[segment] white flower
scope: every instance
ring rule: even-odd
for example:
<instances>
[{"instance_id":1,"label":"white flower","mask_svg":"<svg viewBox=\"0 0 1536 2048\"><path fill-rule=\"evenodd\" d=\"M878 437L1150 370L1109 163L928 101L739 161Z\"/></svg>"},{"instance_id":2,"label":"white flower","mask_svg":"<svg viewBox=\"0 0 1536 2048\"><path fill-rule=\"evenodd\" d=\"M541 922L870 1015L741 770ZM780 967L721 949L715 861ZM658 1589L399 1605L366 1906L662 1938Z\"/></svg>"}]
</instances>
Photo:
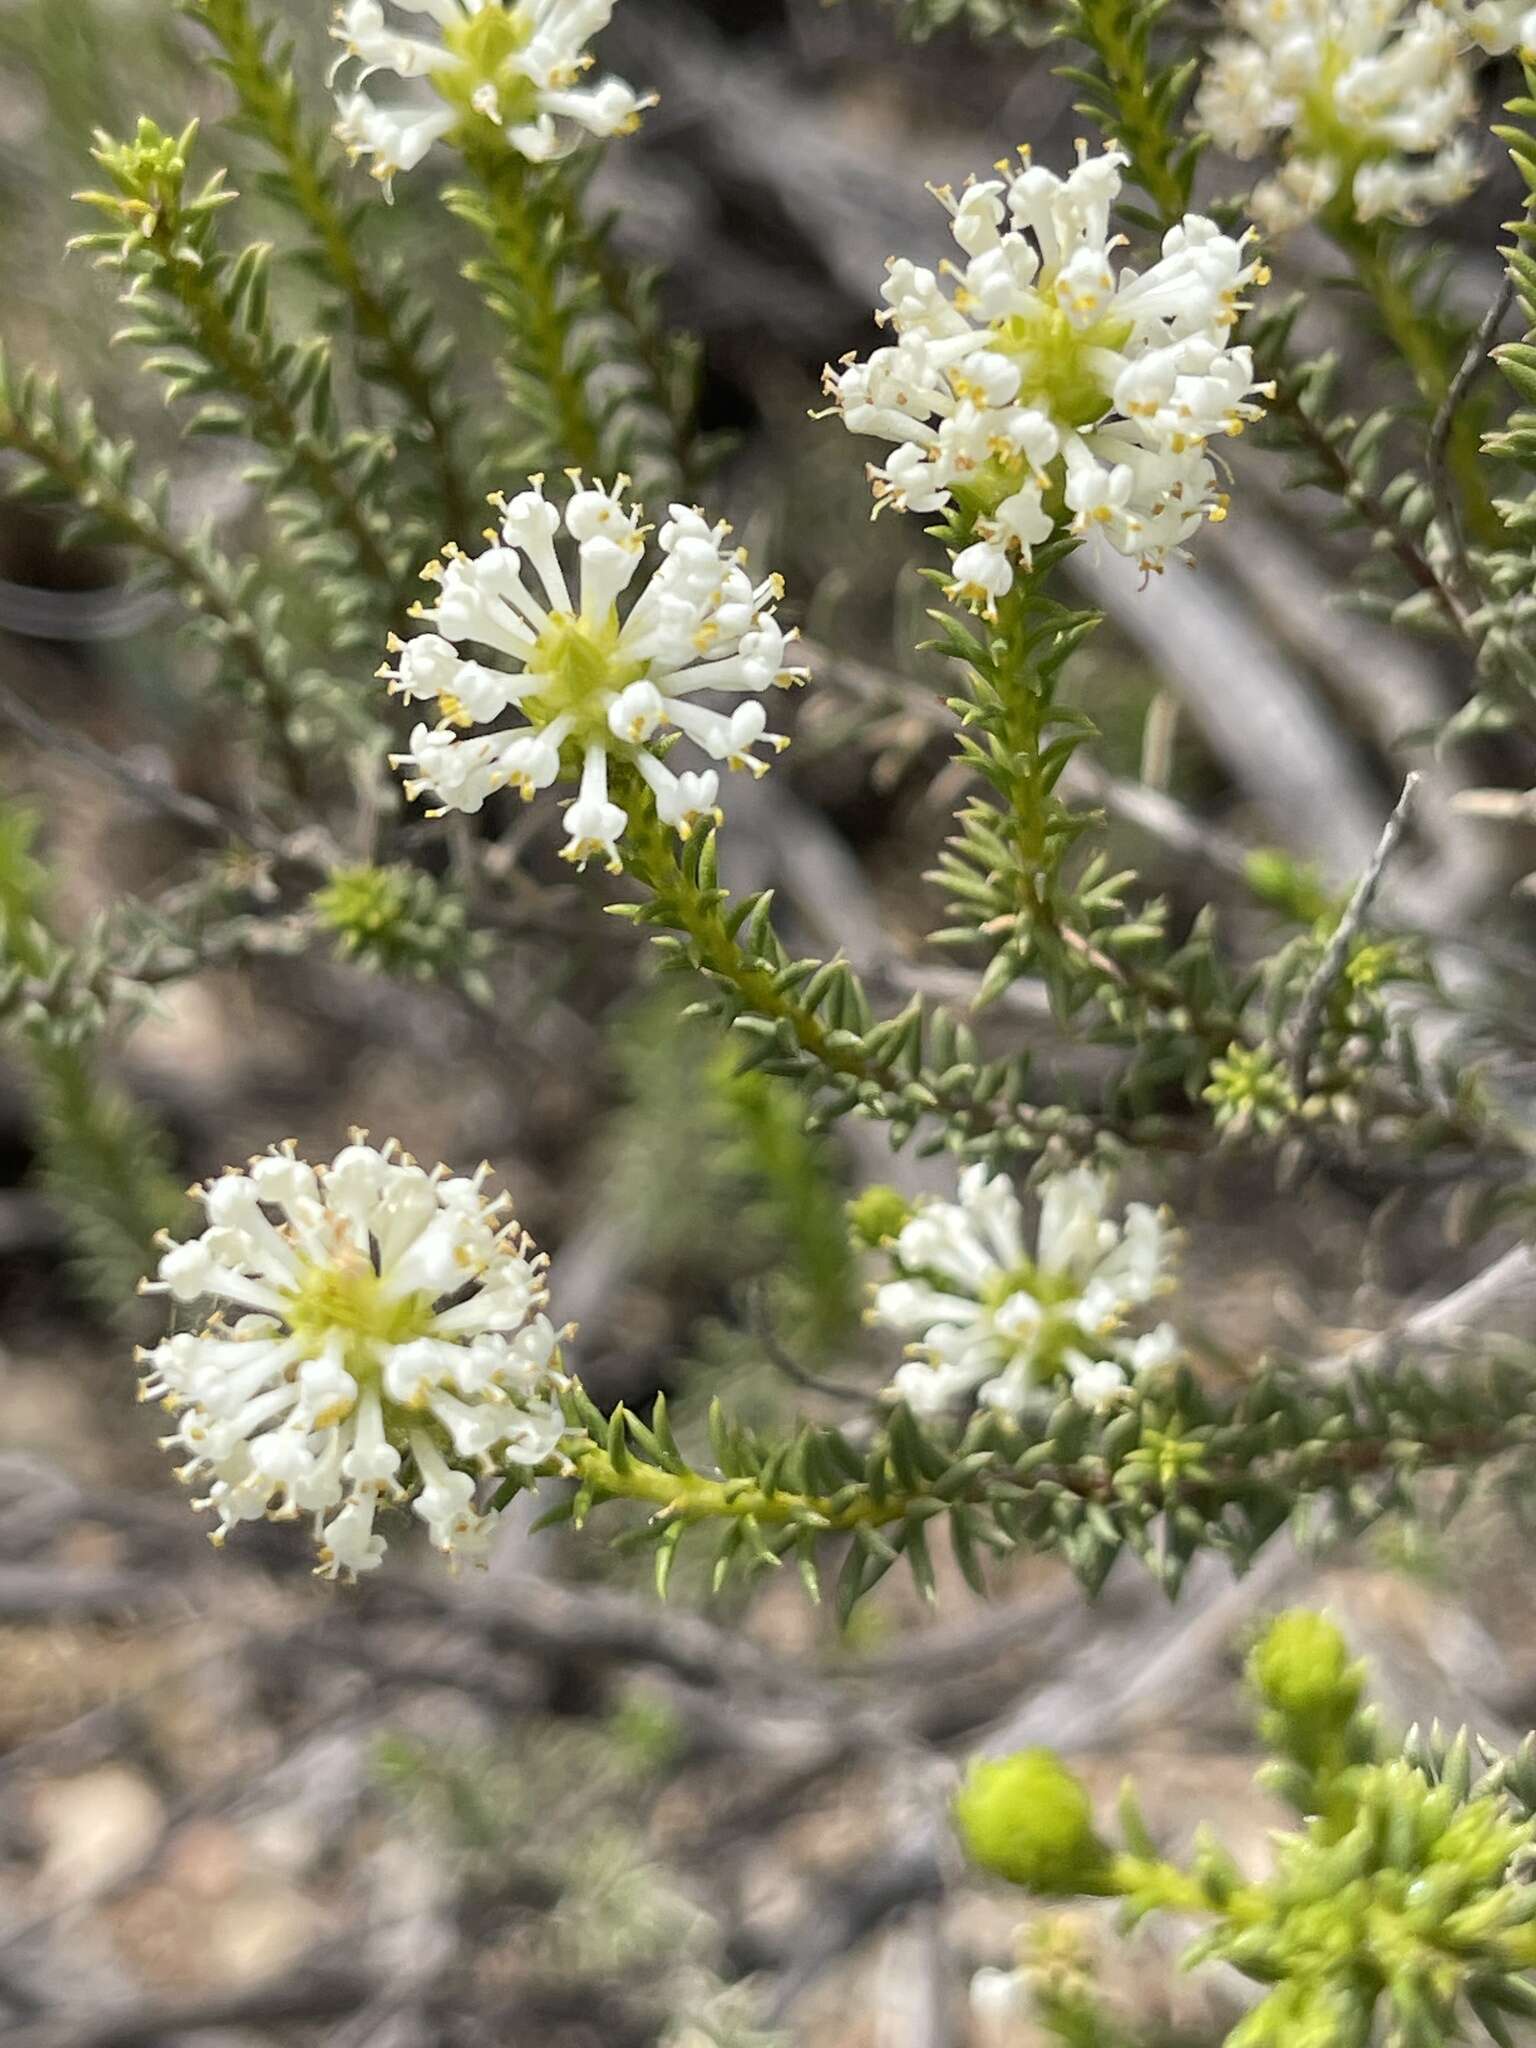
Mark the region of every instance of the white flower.
<instances>
[{"instance_id":1,"label":"white flower","mask_svg":"<svg viewBox=\"0 0 1536 2048\"><path fill-rule=\"evenodd\" d=\"M1511 51L1536 52L1536 8L1529 5L1527 0L1439 0L1441 4L1471 42L1490 54L1499 55Z\"/></svg>"},{"instance_id":2,"label":"white flower","mask_svg":"<svg viewBox=\"0 0 1536 2048\"><path fill-rule=\"evenodd\" d=\"M985 1966L973 1975L969 1988L969 1999L972 2015L985 2026L997 2029L1015 2026L1029 2019L1036 2009L1029 1972L1023 1968L1009 1971Z\"/></svg>"},{"instance_id":3,"label":"white flower","mask_svg":"<svg viewBox=\"0 0 1536 2048\"><path fill-rule=\"evenodd\" d=\"M806 671L788 664L790 638L774 617L782 587L776 577L754 584L724 522L712 526L698 510L674 504L656 540L661 558L621 616L620 602L645 561L643 513L621 501L626 478L609 490L573 474L573 491L562 507L544 497L542 477L502 508L500 538L476 558L451 547L424 573L439 586L435 603L412 610L431 630L408 641L389 640L397 665L381 669L395 694L436 704L441 722L414 728L410 752L392 758L412 770L407 796L433 789L444 809L475 812L497 788L513 788L526 798L564 778L580 784L565 813L568 858L582 864L596 854L616 873L628 814L609 794L610 763L629 764L651 790L660 820L686 839L699 820L719 820L717 768L677 772L655 744L669 727L713 763L765 772L757 749L788 744L767 731L761 693L804 680ZM577 574L569 582L557 542L573 542ZM498 664L486 666L461 651L461 642L487 648ZM510 710L521 722L470 735L466 728L497 721ZM728 709L701 702L704 693L725 697Z\"/></svg>"},{"instance_id":4,"label":"white flower","mask_svg":"<svg viewBox=\"0 0 1536 2048\"><path fill-rule=\"evenodd\" d=\"M1276 174L1261 181L1248 202L1255 217L1275 233L1290 228L1341 198L1355 218L1416 220L1467 195L1480 175L1474 152L1458 131L1475 111L1475 97L1454 24L1427 0L1227 0L1226 16L1238 34L1215 41L1196 101L1195 116L1222 148L1249 159L1277 142L1283 158Z\"/></svg>"},{"instance_id":5,"label":"white flower","mask_svg":"<svg viewBox=\"0 0 1536 2048\"><path fill-rule=\"evenodd\" d=\"M544 1262L515 1221L502 1219L505 1197L485 1198L486 1165L468 1179L423 1170L392 1143L375 1150L358 1135L329 1165L311 1167L287 1145L199 1189L208 1227L188 1242L169 1242L148 1291L217 1304L196 1332L179 1332L143 1354L141 1397L158 1399L180 1419L166 1445L187 1454L178 1477L210 1482L198 1507L217 1514L216 1544L240 1521L313 1515L322 1576L352 1576L378 1566L386 1545L374 1522L382 1507L410 1502L435 1545L454 1559L482 1560L494 1522L474 1505L481 1477L541 1463L553 1453L566 1426L558 1402L557 1334L545 1314Z\"/></svg>"},{"instance_id":6,"label":"white flower","mask_svg":"<svg viewBox=\"0 0 1536 2048\"><path fill-rule=\"evenodd\" d=\"M605 137L631 132L655 96L641 97L616 78L587 87L578 83L594 62L584 46L611 18L613 0L386 0L342 0L331 33L344 47L331 72L331 85L351 62L360 67L338 97L338 135L354 158L367 155L387 192L395 172L412 170L439 138L483 120L493 123L513 149L536 163L570 154L585 134ZM426 82L438 95L439 105L378 103L361 89L379 71ZM390 10L416 18L413 33L392 19Z\"/></svg>"},{"instance_id":7,"label":"white flower","mask_svg":"<svg viewBox=\"0 0 1536 2048\"><path fill-rule=\"evenodd\" d=\"M925 1201L902 1228L889 1254L899 1276L875 1289L871 1320L916 1337L892 1385L898 1396L924 1417L941 1415L973 1399L1015 1415L1066 1390L1089 1408L1113 1403L1141 1376L1172 1362L1181 1347L1170 1325L1131 1339L1122 1328L1130 1314L1166 1290L1170 1232L1158 1211L1133 1203L1118 1222L1108 1216L1109 1183L1088 1166L1057 1174L1043 1184L1034 1247L1026 1246L1022 1207L1009 1180L977 1165L961 1174L957 1203Z\"/></svg>"},{"instance_id":8,"label":"white flower","mask_svg":"<svg viewBox=\"0 0 1536 2048\"><path fill-rule=\"evenodd\" d=\"M956 280L950 293L932 272L899 258L889 265L880 320L897 336L896 343L827 371L826 387L850 430L897 443L885 462L869 469L877 502L923 514L957 506L974 530L974 541L956 554L951 594L990 613L1011 585L1014 566L1068 521L1078 534L1102 534L1118 550L1156 568L1224 505L1206 444L1258 417L1250 351L1227 346L1246 286L1264 276L1245 244L1190 214L1164 237L1160 259L1144 274L1117 265L1109 218L1125 156L1111 151L1081 159L1065 179L1028 161L999 179L941 191L964 262L943 266Z\"/></svg>"}]
</instances>

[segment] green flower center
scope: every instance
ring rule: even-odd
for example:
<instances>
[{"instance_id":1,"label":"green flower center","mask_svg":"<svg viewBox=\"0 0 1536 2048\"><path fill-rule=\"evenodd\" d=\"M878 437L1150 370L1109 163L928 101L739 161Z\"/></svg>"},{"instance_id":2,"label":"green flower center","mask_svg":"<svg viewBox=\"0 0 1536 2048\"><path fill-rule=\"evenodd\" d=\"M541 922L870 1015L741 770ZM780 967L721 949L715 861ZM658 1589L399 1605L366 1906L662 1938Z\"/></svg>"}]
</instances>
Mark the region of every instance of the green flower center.
<instances>
[{"instance_id":1,"label":"green flower center","mask_svg":"<svg viewBox=\"0 0 1536 2048\"><path fill-rule=\"evenodd\" d=\"M542 679L537 695L527 698L521 707L533 724L541 728L558 717L569 716L576 720L576 737L608 737L607 712L613 697L647 674L647 664L617 658L620 623L616 609L610 608L607 618L592 623L570 613L555 612L536 644L527 666Z\"/></svg>"},{"instance_id":2,"label":"green flower center","mask_svg":"<svg viewBox=\"0 0 1536 2048\"><path fill-rule=\"evenodd\" d=\"M1039 406L1058 424L1079 428L1095 423L1112 408L1112 395L1088 359L1093 352L1121 350L1134 329L1124 316L1108 316L1083 327L1075 327L1064 310L1041 296L1026 310L1015 313L989 330L988 347L1021 365L1021 402Z\"/></svg>"},{"instance_id":3,"label":"green flower center","mask_svg":"<svg viewBox=\"0 0 1536 2048\"><path fill-rule=\"evenodd\" d=\"M979 1297L985 1307L994 1312L1015 1295L1022 1293L1030 1295L1046 1312L1078 1298L1080 1289L1070 1274L1050 1271L1027 1262L1015 1268L999 1271L983 1284Z\"/></svg>"},{"instance_id":4,"label":"green flower center","mask_svg":"<svg viewBox=\"0 0 1536 2048\"><path fill-rule=\"evenodd\" d=\"M525 7L491 6L457 20L443 31L443 44L450 61L431 72L431 83L446 101L467 118L484 119L474 105L475 94L488 85L495 92L499 120L508 125L531 120L537 112L537 89L516 67L516 61L532 37L534 22Z\"/></svg>"},{"instance_id":5,"label":"green flower center","mask_svg":"<svg viewBox=\"0 0 1536 2048\"><path fill-rule=\"evenodd\" d=\"M1113 409L1113 394L1089 358L1094 350L1120 351L1132 333L1132 323L1120 316L1105 317L1079 329L1062 308L1040 295L1029 307L993 325L988 332L988 348L1020 364L1020 403L1044 410L1059 427L1085 428L1101 420ZM990 516L1021 484L1026 466L1022 452L995 449L987 462L970 473L953 491L957 502L973 518ZM1050 486L1044 502L1062 516L1064 463L1059 458L1049 466ZM964 376L954 379L957 393L964 393Z\"/></svg>"},{"instance_id":6,"label":"green flower center","mask_svg":"<svg viewBox=\"0 0 1536 2048\"><path fill-rule=\"evenodd\" d=\"M982 1286L979 1297L984 1307L995 1315L1014 1295L1027 1294L1041 1309L1041 1321L1015 1343L1015 1356L1029 1355L1033 1362L1033 1375L1040 1383L1058 1376L1065 1370L1065 1354L1091 1340L1076 1314L1081 1289L1071 1274L1051 1271L1026 1263L1016 1268L1000 1272Z\"/></svg>"},{"instance_id":7,"label":"green flower center","mask_svg":"<svg viewBox=\"0 0 1536 2048\"><path fill-rule=\"evenodd\" d=\"M379 1275L362 1259L344 1266L332 1264L309 1266L289 1302L285 1315L294 1334L305 1338L316 1352L338 1328L347 1333L344 1367L361 1384L376 1383L379 1376L379 1348L395 1346L429 1334L433 1326L435 1297L423 1292L387 1299Z\"/></svg>"},{"instance_id":8,"label":"green flower center","mask_svg":"<svg viewBox=\"0 0 1536 2048\"><path fill-rule=\"evenodd\" d=\"M1341 184L1346 191L1356 169L1368 162L1379 160L1391 154L1391 145L1374 135L1360 120L1347 118L1339 109L1336 94L1339 80L1352 60L1339 46L1330 42L1325 48L1316 80L1300 97L1293 133L1304 154L1329 159L1341 166Z\"/></svg>"}]
</instances>

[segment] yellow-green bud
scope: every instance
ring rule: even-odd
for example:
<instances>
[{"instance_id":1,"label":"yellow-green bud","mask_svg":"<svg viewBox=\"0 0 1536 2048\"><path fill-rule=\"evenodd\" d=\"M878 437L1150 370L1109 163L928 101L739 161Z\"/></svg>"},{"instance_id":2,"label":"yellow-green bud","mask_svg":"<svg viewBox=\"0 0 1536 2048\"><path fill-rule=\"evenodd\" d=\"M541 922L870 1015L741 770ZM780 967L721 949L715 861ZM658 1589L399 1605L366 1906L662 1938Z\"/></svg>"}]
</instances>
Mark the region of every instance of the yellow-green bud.
<instances>
[{"instance_id":1,"label":"yellow-green bud","mask_svg":"<svg viewBox=\"0 0 1536 2048\"><path fill-rule=\"evenodd\" d=\"M896 1189L882 1184L869 1187L847 1206L850 1226L856 1241L872 1250L893 1241L913 1215L912 1207Z\"/></svg>"},{"instance_id":2,"label":"yellow-green bud","mask_svg":"<svg viewBox=\"0 0 1536 2048\"><path fill-rule=\"evenodd\" d=\"M1350 1663L1347 1647L1338 1629L1320 1613L1297 1608L1283 1613L1270 1625L1249 1658L1248 1673L1251 1684L1270 1708L1290 1719L1333 1724L1345 1724L1358 1709L1363 1681L1361 1667Z\"/></svg>"},{"instance_id":3,"label":"yellow-green bud","mask_svg":"<svg viewBox=\"0 0 1536 2048\"><path fill-rule=\"evenodd\" d=\"M1030 1749L1001 1760L975 1763L954 1803L954 1817L962 1842L973 1861L989 1872L1046 1897L1113 1893L1110 1852L1094 1830L1089 1796L1080 1782L1049 1749Z\"/></svg>"},{"instance_id":4,"label":"yellow-green bud","mask_svg":"<svg viewBox=\"0 0 1536 2048\"><path fill-rule=\"evenodd\" d=\"M159 212L179 197L186 174L188 153L198 128L195 121L177 137L165 133L146 117L140 117L133 140L118 142L99 130L94 156L129 199L153 206Z\"/></svg>"}]
</instances>

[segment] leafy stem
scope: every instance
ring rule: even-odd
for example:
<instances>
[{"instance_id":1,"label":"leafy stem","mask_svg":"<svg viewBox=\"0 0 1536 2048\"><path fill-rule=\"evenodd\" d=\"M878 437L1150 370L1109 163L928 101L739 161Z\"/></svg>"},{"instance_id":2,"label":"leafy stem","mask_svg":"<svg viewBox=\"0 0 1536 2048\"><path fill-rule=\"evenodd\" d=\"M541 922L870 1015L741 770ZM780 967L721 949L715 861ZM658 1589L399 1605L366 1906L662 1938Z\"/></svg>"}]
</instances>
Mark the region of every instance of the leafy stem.
<instances>
[{"instance_id":1,"label":"leafy stem","mask_svg":"<svg viewBox=\"0 0 1536 2048\"><path fill-rule=\"evenodd\" d=\"M223 53L222 66L237 96L245 126L273 153L282 169L273 184L313 234L320 275L348 301L357 330L375 358L362 366L398 393L409 429L429 449L449 533L468 535L475 519L472 497L455 449L454 410L437 367L424 346L421 312L395 276L376 277L360 249L358 211L342 205L324 146L304 121L288 44L276 40L273 26L256 15L245 0L183 0L189 11L209 29Z\"/></svg>"},{"instance_id":2,"label":"leafy stem","mask_svg":"<svg viewBox=\"0 0 1536 2048\"><path fill-rule=\"evenodd\" d=\"M626 466L632 468L644 489L664 488L670 495L693 492L709 463L709 449L697 423L698 349L691 337L669 332L655 301L654 278L634 270L615 249L610 220L577 217L573 224L584 264L600 289L610 323L612 360L628 367L636 380L633 400L627 393L616 401L616 415L632 410L638 415L627 431L632 446L623 450Z\"/></svg>"},{"instance_id":3,"label":"leafy stem","mask_svg":"<svg viewBox=\"0 0 1536 2048\"><path fill-rule=\"evenodd\" d=\"M645 791L626 791L631 812L626 867L648 892L647 903L617 906L617 913L662 929L677 964L701 974L714 991L706 1006L723 1013L748 1045L746 1064L799 1080L824 1096L822 1120L853 1110L885 1121L898 1144L924 1119L942 1120L957 1150L1035 1151L1052 1139L1076 1151L1092 1144L1094 1127L1087 1119L1022 1101L1025 1073L1022 1062L982 1062L970 1031L942 1010L926 1012L916 999L896 1016L876 1021L858 978L845 961L791 960L772 929L770 892L734 903L719 885L714 832L704 832L680 849L676 836L659 822Z\"/></svg>"},{"instance_id":4,"label":"leafy stem","mask_svg":"<svg viewBox=\"0 0 1536 2048\"><path fill-rule=\"evenodd\" d=\"M486 254L466 266L466 275L479 288L489 308L506 330L511 345L507 365L511 395L542 458L596 472L603 463L602 439L590 400L578 332L584 293L567 269L567 246L576 236L573 198L562 171L532 166L500 138L480 136L481 123L464 138L464 154L475 183L450 190L444 197L451 210L482 234Z\"/></svg>"},{"instance_id":5,"label":"leafy stem","mask_svg":"<svg viewBox=\"0 0 1536 2048\"><path fill-rule=\"evenodd\" d=\"M1127 153L1132 173L1165 225L1176 220L1188 209L1193 174L1204 140L1183 132L1183 109L1199 64L1195 57L1162 67L1153 58L1152 41L1169 0L1070 0L1057 34L1083 43L1096 61L1093 68L1062 66L1059 73L1085 92L1079 110L1099 121Z\"/></svg>"},{"instance_id":6,"label":"leafy stem","mask_svg":"<svg viewBox=\"0 0 1536 2048\"><path fill-rule=\"evenodd\" d=\"M1247 1458L1133 1457L1118 1465L1101 1454L1059 1461L1033 1456L1035 1446L1015 1445L968 1456L964 1483L898 1485L887 1470L883 1487L855 1480L830 1493L816 1494L743 1476L715 1478L688 1465L656 1466L613 1446L616 1424L645 1433L638 1419L620 1408L611 1417L602 1442L569 1438L563 1450L584 1485L602 1498L631 1499L661 1508L667 1517L690 1521L751 1517L773 1524L812 1524L829 1532L892 1523L909 1515L915 1502L977 1502L999 1487L1015 1499L1067 1494L1086 1504L1132 1501L1142 1510L1190 1509L1212 1518L1233 1500L1278 1487L1318 1493L1387 1471L1402 1462L1410 1447L1385 1434L1287 1448L1265 1462ZM1411 1447L1416 1470L1452 1469L1484 1461L1532 1441L1531 1417L1524 1414L1500 1425L1450 1427L1430 1433Z\"/></svg>"},{"instance_id":7,"label":"leafy stem","mask_svg":"<svg viewBox=\"0 0 1536 2048\"><path fill-rule=\"evenodd\" d=\"M1061 777L1078 748L1097 734L1090 717L1057 697L1068 659L1098 624L1097 614L1070 611L1048 595L1047 579L1076 543L1067 538L1042 549L998 604L996 620L973 626L940 616L943 648L959 663L967 694L952 703L961 720L959 758L987 787L968 801L932 878L948 891L956 923L939 935L946 944L984 942L992 949L979 1000L990 1000L1031 967L1042 974L1059 1020L1068 1021L1093 1003L1116 1038L1145 1051L1150 1037L1188 1041L1201 1063L1224 1051L1241 1031L1238 1001L1205 947L1201 973L1185 973L1169 949L1162 904L1125 900L1132 875L1107 873L1102 852L1069 869L1072 851L1102 823L1100 812L1072 808L1058 793ZM1171 1066L1188 1071L1189 1059L1183 1056Z\"/></svg>"},{"instance_id":8,"label":"leafy stem","mask_svg":"<svg viewBox=\"0 0 1536 2048\"><path fill-rule=\"evenodd\" d=\"M1410 371L1421 398L1432 413L1445 404L1467 343L1464 333L1451 340L1423 310L1413 288L1414 271L1404 266L1401 235L1386 222L1361 223L1343 206L1332 209L1325 220L1333 239L1352 262L1357 280L1372 302L1385 333ZM1445 454L1474 540L1490 546L1502 539L1503 528L1489 493L1481 455L1481 436L1474 417L1461 409L1449 420Z\"/></svg>"},{"instance_id":9,"label":"leafy stem","mask_svg":"<svg viewBox=\"0 0 1536 2048\"><path fill-rule=\"evenodd\" d=\"M1389 551L1416 590L1433 600L1452 629L1469 649L1476 651L1479 637L1471 616L1425 553L1416 534L1384 501L1350 460L1346 450L1309 403L1304 383L1294 374L1294 366L1265 361L1276 388L1270 410L1318 464L1327 485L1348 504L1373 536Z\"/></svg>"},{"instance_id":10,"label":"leafy stem","mask_svg":"<svg viewBox=\"0 0 1536 2048\"><path fill-rule=\"evenodd\" d=\"M172 295L185 314L210 362L225 374L229 387L245 400L257 439L289 457L318 502L329 509L348 541L359 566L393 609L404 585L343 468L326 444L311 432L270 369L270 345L263 334L241 329L229 316L221 293L211 284L203 267L182 260L168 242L162 249L163 265L157 283Z\"/></svg>"},{"instance_id":11,"label":"leafy stem","mask_svg":"<svg viewBox=\"0 0 1536 2048\"><path fill-rule=\"evenodd\" d=\"M715 1524L723 1558L771 1565L793 1548L812 1577L821 1540L840 1533L856 1539L844 1568L843 1596L851 1603L902 1556L922 1582L927 1575L927 1524L944 1518L963 1571L981 1587L980 1551L1057 1551L1093 1586L1126 1547L1172 1587L1196 1550L1216 1544L1243 1565L1291 1518L1301 1500L1327 1498L1341 1526L1363 1527L1388 1508L1411 1508L1415 1485L1430 1471L1471 1471L1536 1443L1536 1414L1530 1366L1490 1360L1452 1383L1384 1361L1333 1382L1294 1366L1261 1371L1237 1397L1214 1394L1182 1368L1143 1383L1126 1406L1091 1413L1059 1389L1041 1386L1038 1407L1023 1423L984 1409L962 1424L922 1423L903 1405L885 1408L867 1441L815 1423L788 1435L758 1436L713 1406L708 1424L714 1465L705 1469L681 1451L660 1400L647 1422L621 1406L606 1416L574 1382L567 1395L568 1434L547 1473L576 1479L575 1492L561 1512L581 1521L595 1504L629 1500L651 1511L634 1540L660 1545L666 1567L685 1531Z\"/></svg>"},{"instance_id":12,"label":"leafy stem","mask_svg":"<svg viewBox=\"0 0 1536 2048\"><path fill-rule=\"evenodd\" d=\"M879 1502L850 1485L851 1501L837 1496L810 1496L776 1488L770 1490L746 1478L712 1478L693 1470L677 1474L627 1457L620 1463L601 1445L578 1441L566 1447L580 1484L604 1499L631 1499L655 1506L665 1518L687 1523L723 1519L753 1520L770 1525L812 1526L823 1532L843 1531L901 1519L910 1503L898 1495Z\"/></svg>"}]
</instances>

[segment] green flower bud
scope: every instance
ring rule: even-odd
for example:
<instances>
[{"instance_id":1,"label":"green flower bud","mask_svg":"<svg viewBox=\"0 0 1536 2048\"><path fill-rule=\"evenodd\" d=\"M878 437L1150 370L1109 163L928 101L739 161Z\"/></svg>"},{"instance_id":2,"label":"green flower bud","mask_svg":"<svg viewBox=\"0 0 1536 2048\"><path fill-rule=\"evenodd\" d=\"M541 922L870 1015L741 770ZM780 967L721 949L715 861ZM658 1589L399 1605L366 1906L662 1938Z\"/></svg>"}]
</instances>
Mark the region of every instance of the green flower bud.
<instances>
[{"instance_id":1,"label":"green flower bud","mask_svg":"<svg viewBox=\"0 0 1536 2048\"><path fill-rule=\"evenodd\" d=\"M133 139L119 142L99 130L93 156L115 183L123 198L105 202L123 214L135 213L149 221L175 208L181 197L187 170L187 158L198 129L194 121L178 137L163 133L153 121L141 116ZM82 195L99 199L103 195Z\"/></svg>"},{"instance_id":2,"label":"green flower bud","mask_svg":"<svg viewBox=\"0 0 1536 2048\"><path fill-rule=\"evenodd\" d=\"M1113 1893L1110 1851L1094 1831L1090 1801L1083 1785L1049 1749L1030 1749L998 1761L974 1763L954 1804L955 1823L968 1854L983 1869L1044 1896Z\"/></svg>"},{"instance_id":3,"label":"green flower bud","mask_svg":"<svg viewBox=\"0 0 1536 2048\"><path fill-rule=\"evenodd\" d=\"M469 931L466 905L456 891L426 874L403 867L358 866L333 870L325 886L311 897L311 907L320 924L334 935L339 953L371 971L426 980L455 975L468 983L488 949L485 936Z\"/></svg>"},{"instance_id":4,"label":"green flower bud","mask_svg":"<svg viewBox=\"0 0 1536 2048\"><path fill-rule=\"evenodd\" d=\"M1291 1720L1342 1725L1349 1721L1359 1706L1363 1680L1362 1667L1350 1663L1344 1637L1326 1617L1310 1610L1298 1609L1285 1612L1272 1623L1251 1654L1248 1665L1249 1681L1269 1708Z\"/></svg>"},{"instance_id":5,"label":"green flower bud","mask_svg":"<svg viewBox=\"0 0 1536 2048\"><path fill-rule=\"evenodd\" d=\"M1356 944L1346 963L1343 977L1350 988L1360 991L1375 991L1385 982L1405 977L1408 971L1402 948L1389 941L1372 941Z\"/></svg>"},{"instance_id":6,"label":"green flower bud","mask_svg":"<svg viewBox=\"0 0 1536 2048\"><path fill-rule=\"evenodd\" d=\"M1296 1109L1296 1102L1286 1070L1271 1047L1248 1047L1237 1041L1229 1046L1225 1055L1211 1061L1210 1080L1202 1094L1215 1110L1214 1121L1219 1129L1245 1130L1256 1124L1260 1130L1276 1130Z\"/></svg>"},{"instance_id":7,"label":"green flower bud","mask_svg":"<svg viewBox=\"0 0 1536 2048\"><path fill-rule=\"evenodd\" d=\"M870 1249L876 1249L894 1240L913 1214L912 1207L896 1189L883 1185L875 1185L868 1188L848 1205L849 1222L855 1241Z\"/></svg>"}]
</instances>

